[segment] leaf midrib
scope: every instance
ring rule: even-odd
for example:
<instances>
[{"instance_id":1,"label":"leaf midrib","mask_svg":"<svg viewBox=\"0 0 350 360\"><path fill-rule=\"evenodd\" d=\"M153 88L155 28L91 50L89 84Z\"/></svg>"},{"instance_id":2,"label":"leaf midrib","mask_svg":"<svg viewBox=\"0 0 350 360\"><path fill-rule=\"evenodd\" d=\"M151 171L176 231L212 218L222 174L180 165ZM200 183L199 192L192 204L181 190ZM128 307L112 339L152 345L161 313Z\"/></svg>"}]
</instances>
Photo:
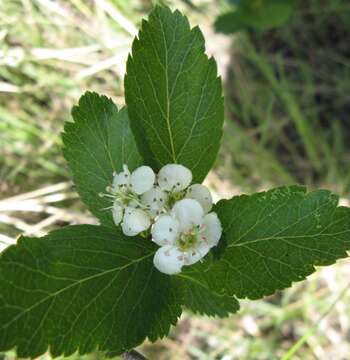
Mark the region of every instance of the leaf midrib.
<instances>
[{"instance_id":1,"label":"leaf midrib","mask_svg":"<svg viewBox=\"0 0 350 360\"><path fill-rule=\"evenodd\" d=\"M165 70L164 68L165 73L166 93L166 119L168 132L170 141L172 157L175 164L177 162L175 153L175 149L173 140L173 136L170 121L170 106L169 95L170 97L169 90L168 68L168 52L166 40L162 21L160 21L160 26L164 45L165 55Z\"/></svg>"},{"instance_id":2,"label":"leaf midrib","mask_svg":"<svg viewBox=\"0 0 350 360\"><path fill-rule=\"evenodd\" d=\"M320 233L305 235L293 235L277 236L273 236L252 240L248 240L244 242L240 243L234 243L229 245L228 248L234 247L238 247L247 245L260 242L271 240L284 240L292 238L292 239L305 238L321 237L326 236L334 236L350 232L350 230L340 231L342 232L332 233Z\"/></svg>"},{"instance_id":3,"label":"leaf midrib","mask_svg":"<svg viewBox=\"0 0 350 360\"><path fill-rule=\"evenodd\" d=\"M307 237L311 237L323 235L337 235L335 234L325 234L322 232L315 234L296 235L292 235L278 236L280 233L285 231L297 225L302 221L310 217L315 213L325 206L329 205L330 201L328 201L323 203L318 207L313 210L309 213L306 214L293 223L287 227L278 232L274 235L268 237L252 240L248 240L242 243L238 242L256 227L256 226L260 224L282 207L287 204L281 204L278 206L271 212L267 214L260 219L243 234L239 238L236 242L231 243L233 244L228 245L228 248L241 246L247 244L270 240L273 239L297 238ZM235 218L231 222L228 227L230 230L235 219ZM325 231L328 227L332 225L332 223L330 223L321 231ZM334 208L333 212L336 210ZM343 231L346 232L348 231Z\"/></svg>"}]
</instances>

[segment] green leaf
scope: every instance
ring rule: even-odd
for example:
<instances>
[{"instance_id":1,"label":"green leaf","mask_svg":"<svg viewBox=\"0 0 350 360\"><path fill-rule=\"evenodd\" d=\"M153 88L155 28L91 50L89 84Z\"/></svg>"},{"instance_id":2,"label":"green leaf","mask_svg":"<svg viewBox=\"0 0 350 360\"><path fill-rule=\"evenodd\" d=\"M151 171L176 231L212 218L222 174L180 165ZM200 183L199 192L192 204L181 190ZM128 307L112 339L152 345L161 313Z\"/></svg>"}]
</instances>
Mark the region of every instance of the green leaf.
<instances>
[{"instance_id":1,"label":"green leaf","mask_svg":"<svg viewBox=\"0 0 350 360\"><path fill-rule=\"evenodd\" d=\"M139 37L133 41L132 52L127 61L127 74L125 78L125 94L130 116L131 126L141 153L149 164L156 170L166 163L181 163L192 170L195 182L201 182L213 165L218 151L222 134L223 118L223 103L221 82L217 75L216 62L206 56L203 36L198 27L191 29L187 19L179 11L171 12L169 8L163 7L156 7L150 15L148 21L143 21Z\"/></svg>"},{"instance_id":2,"label":"green leaf","mask_svg":"<svg viewBox=\"0 0 350 360\"><path fill-rule=\"evenodd\" d=\"M247 26L242 20L241 13L237 10L230 12L218 16L216 20L214 25L216 32L219 32L225 34L232 34L239 31L244 30L248 27Z\"/></svg>"},{"instance_id":3,"label":"green leaf","mask_svg":"<svg viewBox=\"0 0 350 360\"><path fill-rule=\"evenodd\" d=\"M348 257L346 251L350 249L350 208L337 207L338 197L323 189L308 193L303 187L292 186L279 188L249 196L243 195L219 202L216 209L221 220L227 242L227 247L223 257L212 265L209 276L210 286L220 292L235 295L239 298L257 299L281 289L291 286L292 282L303 280L307 276L315 271L314 266L333 264L337 259Z\"/></svg>"},{"instance_id":4,"label":"green leaf","mask_svg":"<svg viewBox=\"0 0 350 360\"><path fill-rule=\"evenodd\" d=\"M49 348L53 356L63 355L67 356L78 350L81 355L98 349L111 355L117 355L139 344L147 337L153 341L160 337L167 335L171 324L175 324L181 313L180 300L172 278L157 271L153 265L152 259L156 246L150 241L140 238L126 237L115 229L111 229L98 226L82 225L68 227L55 231L44 237L37 239L25 237L20 238L17 246L11 246L0 255L0 351L5 351L16 347L18 357L37 357Z\"/></svg>"},{"instance_id":5,"label":"green leaf","mask_svg":"<svg viewBox=\"0 0 350 360\"><path fill-rule=\"evenodd\" d=\"M114 227L111 212L102 210L112 204L106 199L99 196L99 192L106 192L106 186L111 185L113 171L120 171L123 164L127 164L131 170L141 164L141 158L138 152L134 138L129 126L128 114L125 107L119 111L111 99L88 91L79 99L79 105L74 107L72 111L74 122L66 122L63 135L64 149L64 154L73 175L73 179L79 194L92 213L105 225Z\"/></svg>"},{"instance_id":6,"label":"green leaf","mask_svg":"<svg viewBox=\"0 0 350 360\"><path fill-rule=\"evenodd\" d=\"M261 31L280 26L287 22L293 12L294 8L295 0L244 0L240 2L235 10L219 16L216 21L215 24L216 31L228 34L234 33L238 31L245 30L251 28Z\"/></svg>"},{"instance_id":7,"label":"green leaf","mask_svg":"<svg viewBox=\"0 0 350 360\"><path fill-rule=\"evenodd\" d=\"M183 293L182 298L182 304L194 313L211 316L226 317L239 310L239 304L237 300L234 296L220 293L210 286L210 282L215 282L215 278L210 279L211 276L216 276L211 270L210 272L211 262L208 258L205 262L196 264L196 265L185 268L183 272L177 275Z\"/></svg>"},{"instance_id":8,"label":"green leaf","mask_svg":"<svg viewBox=\"0 0 350 360\"><path fill-rule=\"evenodd\" d=\"M247 0L242 3L243 11L243 20L246 24L259 30L265 30L276 27L280 26L286 22L292 14L294 6L295 0L251 0Z\"/></svg>"},{"instance_id":9,"label":"green leaf","mask_svg":"<svg viewBox=\"0 0 350 360\"><path fill-rule=\"evenodd\" d=\"M184 298L183 305L196 314L205 315L214 317L215 316L222 318L227 317L231 314L236 313L239 309L239 304L237 300L234 296L230 296L225 294L220 294L211 290L204 286L200 283L195 283L188 281L184 281L183 288L184 293L183 294Z\"/></svg>"}]
</instances>

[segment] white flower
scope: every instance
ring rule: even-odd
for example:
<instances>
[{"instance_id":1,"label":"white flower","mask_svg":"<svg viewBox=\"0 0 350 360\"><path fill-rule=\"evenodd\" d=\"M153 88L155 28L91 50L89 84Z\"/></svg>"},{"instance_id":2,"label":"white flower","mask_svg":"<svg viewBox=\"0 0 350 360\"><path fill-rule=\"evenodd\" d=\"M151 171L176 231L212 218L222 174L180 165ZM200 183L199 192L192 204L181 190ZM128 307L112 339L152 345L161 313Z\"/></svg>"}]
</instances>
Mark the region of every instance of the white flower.
<instances>
[{"instance_id":1,"label":"white flower","mask_svg":"<svg viewBox=\"0 0 350 360\"><path fill-rule=\"evenodd\" d=\"M212 198L208 188L200 184L194 184L190 186L192 179L192 172L181 164L167 164L161 168L157 176L150 167L146 166L139 167L131 173L126 165L123 165L123 171L114 174L112 186L107 188L108 194L100 194L109 198L114 202L112 206L105 209L111 209L114 223L121 226L125 235L134 236L147 230L153 223L152 230L153 240L161 246L175 246L182 254L181 266L192 264L206 255L210 248L218 242L221 235L221 225L215 213L208 214L212 207ZM161 250L155 258L160 265L164 256L168 257L168 251ZM172 250L171 255L177 252Z\"/></svg>"},{"instance_id":2,"label":"white flower","mask_svg":"<svg viewBox=\"0 0 350 360\"><path fill-rule=\"evenodd\" d=\"M164 208L167 202L168 196L169 195L158 186L154 186L149 190L142 195L141 198L141 202L148 210L152 217L153 218L154 218L160 214Z\"/></svg>"},{"instance_id":3,"label":"white flower","mask_svg":"<svg viewBox=\"0 0 350 360\"><path fill-rule=\"evenodd\" d=\"M199 184L192 184L187 190L186 194L186 198L190 198L198 201L201 205L205 213L207 213L211 210L213 202L212 197L209 190L206 186Z\"/></svg>"},{"instance_id":4,"label":"white flower","mask_svg":"<svg viewBox=\"0 0 350 360\"><path fill-rule=\"evenodd\" d=\"M131 175L127 165L123 165L123 171L114 175L112 190L114 192L121 192L125 193L129 191L130 192L140 195L151 189L154 184L155 180L155 175L153 171L150 167L146 166L142 166L135 169Z\"/></svg>"},{"instance_id":5,"label":"white flower","mask_svg":"<svg viewBox=\"0 0 350 360\"><path fill-rule=\"evenodd\" d=\"M222 232L222 228L221 223L216 213L212 212L204 216L204 220L203 222L204 226L204 230L202 234L202 235L206 242L210 244L212 246L216 246L218 243L221 237Z\"/></svg>"},{"instance_id":6,"label":"white flower","mask_svg":"<svg viewBox=\"0 0 350 360\"><path fill-rule=\"evenodd\" d=\"M153 241L160 245L160 246L173 244L177 239L179 235L180 229L180 225L177 219L169 215L161 215L152 227L152 233Z\"/></svg>"},{"instance_id":7,"label":"white flower","mask_svg":"<svg viewBox=\"0 0 350 360\"><path fill-rule=\"evenodd\" d=\"M125 212L121 226L124 234L128 236L134 236L148 229L151 225L151 221L148 215L145 211L136 208L130 207L125 208Z\"/></svg>"},{"instance_id":8,"label":"white flower","mask_svg":"<svg viewBox=\"0 0 350 360\"><path fill-rule=\"evenodd\" d=\"M192 180L192 174L190 170L182 165L178 164L167 164L161 168L158 174L158 183L161 189L166 191L170 191L172 192L185 190L190 184Z\"/></svg>"},{"instance_id":9,"label":"white flower","mask_svg":"<svg viewBox=\"0 0 350 360\"><path fill-rule=\"evenodd\" d=\"M153 261L156 268L161 272L170 275L175 274L181 272L182 267L184 264L184 256L183 252L176 247L171 245L167 245L161 247L155 254Z\"/></svg>"},{"instance_id":10,"label":"white flower","mask_svg":"<svg viewBox=\"0 0 350 360\"><path fill-rule=\"evenodd\" d=\"M190 199L184 199L177 202L174 206L170 214L179 221L181 231L189 231L192 227L201 225L201 223L204 213L203 209L200 204L196 200Z\"/></svg>"},{"instance_id":11,"label":"white flower","mask_svg":"<svg viewBox=\"0 0 350 360\"><path fill-rule=\"evenodd\" d=\"M196 200L190 199L183 199L176 203L171 211L170 215L161 215L152 227L152 240L160 246L154 257L153 261L156 268L160 271L168 275L179 273L184 265L191 265L195 263L205 256L213 246L217 245L222 233L221 223L217 216L214 212L205 215L202 207Z\"/></svg>"},{"instance_id":12,"label":"white flower","mask_svg":"<svg viewBox=\"0 0 350 360\"><path fill-rule=\"evenodd\" d=\"M112 214L114 222L117 226L122 220L123 216L123 210L124 210L122 206L121 205L120 206L118 201L114 201L112 208Z\"/></svg>"},{"instance_id":13,"label":"white flower","mask_svg":"<svg viewBox=\"0 0 350 360\"><path fill-rule=\"evenodd\" d=\"M140 195L146 192L151 189L155 182L155 175L153 171L150 167L146 166L141 166L136 169L131 175L130 182L130 186L133 191L137 194Z\"/></svg>"},{"instance_id":14,"label":"white flower","mask_svg":"<svg viewBox=\"0 0 350 360\"><path fill-rule=\"evenodd\" d=\"M130 182L130 172L127 165L124 164L123 167L123 171L119 173L115 173L114 175L113 182L112 190L115 192L120 191L122 188L127 187L129 186Z\"/></svg>"},{"instance_id":15,"label":"white flower","mask_svg":"<svg viewBox=\"0 0 350 360\"><path fill-rule=\"evenodd\" d=\"M130 236L134 236L143 231L147 230L151 224L150 214L146 206L142 204L140 197L152 189L155 182L155 175L152 169L147 166L140 166L131 173L125 164L122 172L114 174L112 187L108 189L109 194L102 194L102 196L106 196L113 199L112 212L113 219L115 224L118 225L122 222L122 229L125 235Z\"/></svg>"}]
</instances>

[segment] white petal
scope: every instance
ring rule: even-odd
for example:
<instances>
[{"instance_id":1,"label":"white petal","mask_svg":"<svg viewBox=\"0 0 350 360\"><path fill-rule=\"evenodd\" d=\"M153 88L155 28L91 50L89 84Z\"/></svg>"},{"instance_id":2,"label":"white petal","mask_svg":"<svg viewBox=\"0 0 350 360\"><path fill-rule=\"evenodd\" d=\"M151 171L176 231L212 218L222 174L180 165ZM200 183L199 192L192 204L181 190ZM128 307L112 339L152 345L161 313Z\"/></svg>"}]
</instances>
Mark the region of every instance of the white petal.
<instances>
[{"instance_id":1,"label":"white petal","mask_svg":"<svg viewBox=\"0 0 350 360\"><path fill-rule=\"evenodd\" d=\"M188 189L186 195L187 198L190 198L196 200L200 203L203 208L205 213L207 213L211 210L212 206L212 197L209 190L206 186L199 184L192 184Z\"/></svg>"},{"instance_id":2,"label":"white petal","mask_svg":"<svg viewBox=\"0 0 350 360\"><path fill-rule=\"evenodd\" d=\"M177 239L179 235L179 224L177 220L172 217L168 215L162 215L157 219L155 223L152 227L152 240L156 243L161 246L168 245L173 245Z\"/></svg>"},{"instance_id":3,"label":"white petal","mask_svg":"<svg viewBox=\"0 0 350 360\"><path fill-rule=\"evenodd\" d=\"M132 172L131 177L130 184L131 182L132 190L137 194L142 194L151 189L154 184L155 180L155 175L152 169L148 166L141 166L136 169L136 170Z\"/></svg>"},{"instance_id":4,"label":"white petal","mask_svg":"<svg viewBox=\"0 0 350 360\"><path fill-rule=\"evenodd\" d=\"M180 225L180 231L184 232L189 230L196 226L200 226L202 223L204 212L202 206L196 200L190 199L184 199L177 202L174 206L171 212L172 216L174 216L178 221Z\"/></svg>"},{"instance_id":5,"label":"white petal","mask_svg":"<svg viewBox=\"0 0 350 360\"><path fill-rule=\"evenodd\" d=\"M114 202L112 209L112 214L115 225L119 225L120 221L121 222L123 215L123 207L121 206L116 202Z\"/></svg>"},{"instance_id":6,"label":"white petal","mask_svg":"<svg viewBox=\"0 0 350 360\"><path fill-rule=\"evenodd\" d=\"M181 269L184 264L184 253L180 251L177 247L169 245L162 247L158 249L154 256L153 262L155 267L161 272L170 275L175 274L181 272Z\"/></svg>"},{"instance_id":7,"label":"white petal","mask_svg":"<svg viewBox=\"0 0 350 360\"><path fill-rule=\"evenodd\" d=\"M117 191L119 187L125 188L123 187L129 186L130 182L130 172L127 166L128 165L123 165L123 171L119 173L116 174L113 179L113 183L112 185L113 191Z\"/></svg>"},{"instance_id":8,"label":"white petal","mask_svg":"<svg viewBox=\"0 0 350 360\"><path fill-rule=\"evenodd\" d=\"M190 170L182 165L176 164L167 164L161 168L158 174L158 182L160 186L163 190L170 191L180 191L186 189L190 184L192 180L192 174Z\"/></svg>"},{"instance_id":9,"label":"white petal","mask_svg":"<svg viewBox=\"0 0 350 360\"><path fill-rule=\"evenodd\" d=\"M141 196L141 200L142 204L148 207L150 213L153 218L160 214L161 210L163 209L165 204L167 200L168 194L157 186L149 190Z\"/></svg>"},{"instance_id":10,"label":"white petal","mask_svg":"<svg viewBox=\"0 0 350 360\"><path fill-rule=\"evenodd\" d=\"M129 201L128 206L128 207L133 208L139 208L139 201L135 199L133 199Z\"/></svg>"},{"instance_id":11,"label":"white petal","mask_svg":"<svg viewBox=\"0 0 350 360\"><path fill-rule=\"evenodd\" d=\"M211 246L205 243L201 243L191 251L191 250L186 253L185 264L186 265L191 265L197 262L201 259L206 256L209 251L211 247Z\"/></svg>"},{"instance_id":12,"label":"white petal","mask_svg":"<svg viewBox=\"0 0 350 360\"><path fill-rule=\"evenodd\" d=\"M6 243L4 243L0 242L0 253L5 250L9 245L10 247L10 244Z\"/></svg>"},{"instance_id":13,"label":"white petal","mask_svg":"<svg viewBox=\"0 0 350 360\"><path fill-rule=\"evenodd\" d=\"M122 229L124 234L128 236L134 236L138 234L143 231L147 230L151 224L150 219L147 213L142 210L129 207L125 208L125 212L122 224Z\"/></svg>"},{"instance_id":14,"label":"white petal","mask_svg":"<svg viewBox=\"0 0 350 360\"><path fill-rule=\"evenodd\" d=\"M222 228L221 223L216 213L215 212L211 212L204 217L203 225L204 229L201 234L201 236L206 243L211 247L217 245L221 237L222 233Z\"/></svg>"}]
</instances>

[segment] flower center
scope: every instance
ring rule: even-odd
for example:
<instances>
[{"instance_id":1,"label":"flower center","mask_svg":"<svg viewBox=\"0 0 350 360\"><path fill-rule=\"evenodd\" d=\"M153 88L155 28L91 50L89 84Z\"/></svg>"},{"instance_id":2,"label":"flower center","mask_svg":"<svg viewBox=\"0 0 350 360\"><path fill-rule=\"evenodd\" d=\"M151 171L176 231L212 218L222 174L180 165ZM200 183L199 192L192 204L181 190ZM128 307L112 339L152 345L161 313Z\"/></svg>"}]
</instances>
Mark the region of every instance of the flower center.
<instances>
[{"instance_id":1,"label":"flower center","mask_svg":"<svg viewBox=\"0 0 350 360\"><path fill-rule=\"evenodd\" d=\"M189 231L185 233L182 233L178 240L177 245L180 250L184 252L188 251L196 246L199 240L199 235L201 231L200 226L195 226Z\"/></svg>"},{"instance_id":2,"label":"flower center","mask_svg":"<svg viewBox=\"0 0 350 360\"><path fill-rule=\"evenodd\" d=\"M123 205L126 206L128 206L130 202L135 201L135 202L139 202L139 200L138 196L134 193L133 193L131 189L127 188L112 192L112 195L114 195L116 201L117 201Z\"/></svg>"},{"instance_id":3,"label":"flower center","mask_svg":"<svg viewBox=\"0 0 350 360\"><path fill-rule=\"evenodd\" d=\"M131 188L125 185L121 185L118 189L114 190L109 185L106 189L107 193L100 193L99 196L108 198L113 202L117 201L116 202L120 204L121 206L126 207L130 205L132 202L132 206L136 208L147 209L140 201L140 199L138 195L137 194L133 192Z\"/></svg>"},{"instance_id":4,"label":"flower center","mask_svg":"<svg viewBox=\"0 0 350 360\"><path fill-rule=\"evenodd\" d=\"M185 195L185 192L183 191L174 192L170 191L168 195L166 206L167 209L172 209L172 208L175 204L177 202L183 199Z\"/></svg>"}]
</instances>

